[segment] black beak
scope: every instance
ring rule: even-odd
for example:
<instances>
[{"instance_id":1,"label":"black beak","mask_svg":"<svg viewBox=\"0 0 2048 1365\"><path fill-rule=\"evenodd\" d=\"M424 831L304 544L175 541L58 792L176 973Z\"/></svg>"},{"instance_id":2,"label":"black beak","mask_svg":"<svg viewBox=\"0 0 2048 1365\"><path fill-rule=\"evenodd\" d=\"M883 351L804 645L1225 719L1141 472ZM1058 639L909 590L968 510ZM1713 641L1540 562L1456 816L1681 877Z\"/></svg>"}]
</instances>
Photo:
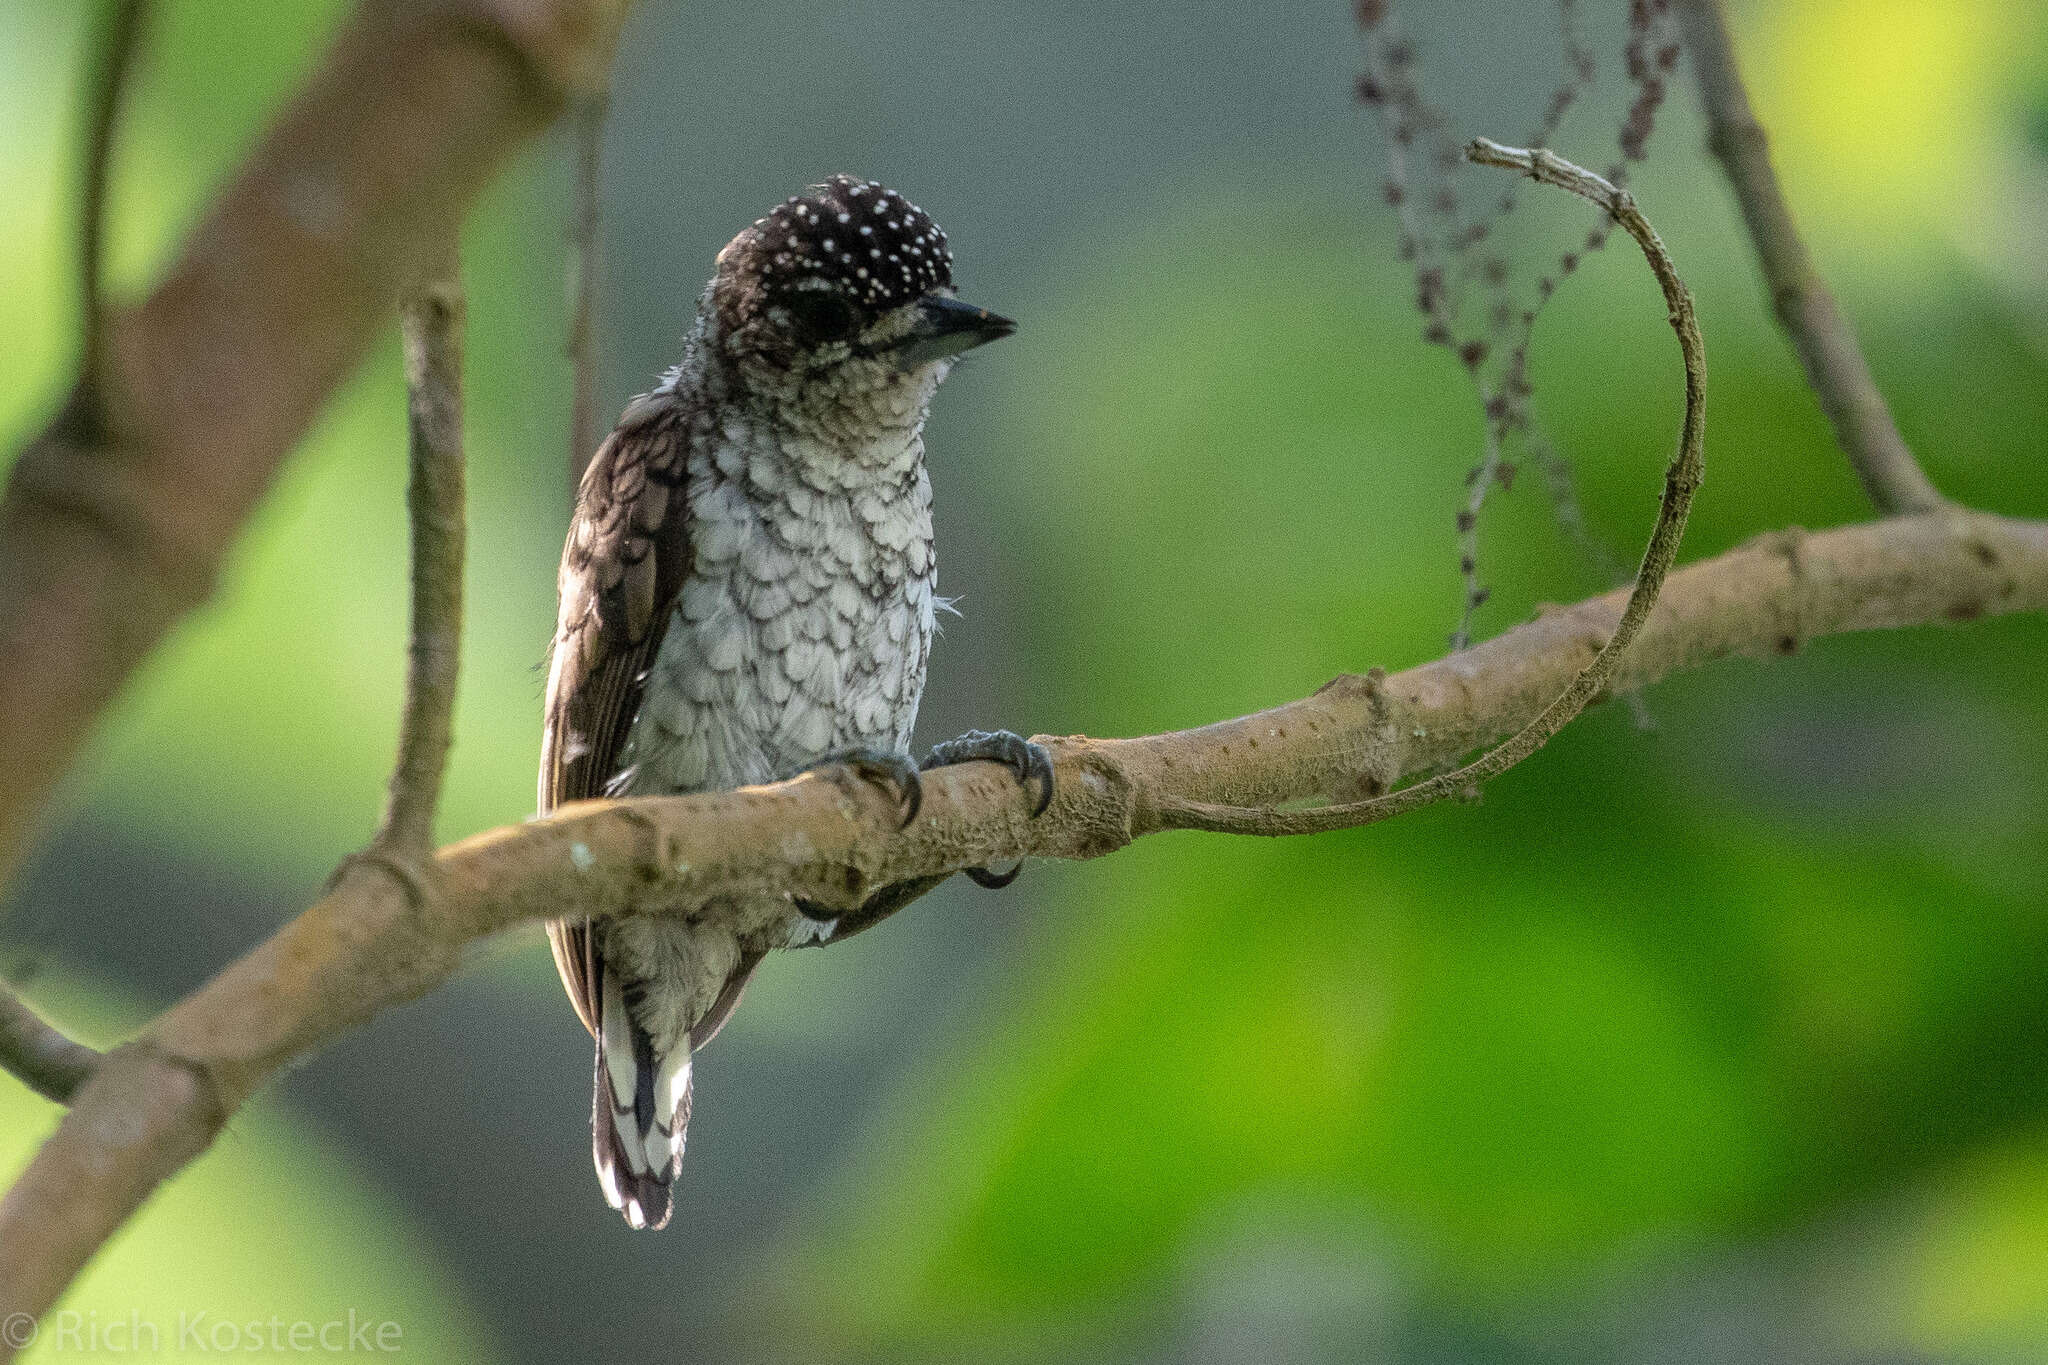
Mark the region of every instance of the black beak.
<instances>
[{"instance_id":1,"label":"black beak","mask_svg":"<svg viewBox=\"0 0 2048 1365\"><path fill-rule=\"evenodd\" d=\"M1015 322L979 307L935 293L918 301L914 327L906 338L888 350L890 359L906 370L948 358L1011 334L1016 328Z\"/></svg>"}]
</instances>

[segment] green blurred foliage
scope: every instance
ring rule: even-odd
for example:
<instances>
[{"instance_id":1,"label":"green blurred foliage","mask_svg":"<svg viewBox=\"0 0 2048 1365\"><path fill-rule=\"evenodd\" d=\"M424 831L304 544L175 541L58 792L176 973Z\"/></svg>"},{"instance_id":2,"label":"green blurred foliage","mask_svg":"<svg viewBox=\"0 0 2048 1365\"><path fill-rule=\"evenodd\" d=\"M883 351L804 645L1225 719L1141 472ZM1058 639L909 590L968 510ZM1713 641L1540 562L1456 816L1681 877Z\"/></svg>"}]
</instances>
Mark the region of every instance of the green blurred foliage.
<instances>
[{"instance_id":1,"label":"green blurred foliage","mask_svg":"<svg viewBox=\"0 0 2048 1365\"><path fill-rule=\"evenodd\" d=\"M1312 841L1154 840L1061 883L1066 911L1041 931L986 1028L885 1111L846 1190L841 1230L796 1259L795 1284L852 1258L890 1271L785 1306L817 1335L893 1353L1001 1352L992 1343L1117 1340L1135 1306L1166 1300L1275 1207L1319 1211L1339 1248L1424 1300L1537 1350L1550 1305L1716 1247L1782 1239L1884 1193L1910 1189L1926 1210L1802 1273L1837 1304L1848 1346L1941 1353L2048 1348L2040 1118L2048 1103L2048 922L2042 621L1821 642L1796 663L1734 663L1650 695L1651 734L1611 707L1490 788L1485 803ZM1036 381L1007 395L1024 451L1011 502L1051 540L1033 560L1049 725L1118 734L1184 725L1302 694L1338 671L1431 657L1456 614L1451 490L1478 448L1476 403L1449 359L1414 344L1399 277L1358 280L1361 243L1310 228L1270 235L1271 205L1223 204L1206 194L1166 209L1062 293L1059 404ZM1762 309L1726 211L1691 164L1654 166L1641 192L1701 294L1713 371L1709 473L1687 550L1704 556L1772 527L1860 518L1860 495ZM2048 366L1938 239L1918 238L1846 275L1905 426L1958 495L2016 513L2048 510L2038 434ZM1627 554L1646 529L1677 422L1677 359L1641 262L1619 243L1572 284L1537 333L1539 403L1578 467L1593 524ZM1586 569L1527 492L1488 513L1483 566L1494 629L1586 586ZM1279 219L1337 225L1342 210L1310 204ZM2002 1165L1974 1150L1994 1134Z\"/></svg>"},{"instance_id":2,"label":"green blurred foliage","mask_svg":"<svg viewBox=\"0 0 2048 1365\"><path fill-rule=\"evenodd\" d=\"M1344 1281L1391 1286L1346 1310L1398 1337L1422 1317L1472 1323L1535 1352L1555 1304L1626 1293L1665 1266L1761 1247L1846 1349L2000 1360L2048 1351L2048 915L2048 752L2040 620L1818 642L1798 660L1729 663L1651 693L1652 733L1604 707L1468 806L1313 841L1159 837L1087 869L1033 868L1057 908L1025 931L992 998L878 1108L826 1221L805 1219L755 1304L794 1339L841 1354L960 1358L1141 1337L1185 1297L1251 1295L1275 1241L1323 1249ZM1302 695L1335 673L1438 655L1459 602L1453 510L1480 443L1479 414L1455 365L1422 345L1386 223L1307 175L1293 203L1234 201L1209 183L1163 185L1082 240L1048 244L1014 362L989 360L1001 440L982 463L1002 514L1044 538L1017 565L1017 653L1036 668L1030 726L1117 735L1188 725ZM2039 137L2042 22L1981 0L1944 6L1805 0L1745 11L1764 113L1821 258L1858 322L1905 430L1956 497L2012 513L2048 515L2041 442L2048 331L2018 275L2042 202L1998 160ZM217 603L152 663L92 750L79 796L138 829L259 877L310 884L369 831L394 734L403 635L402 407L395 348L387 343L329 408L232 559ZM527 813L563 483L557 170L517 165L470 229L471 628L443 832L458 835ZM164 1197L75 1296L78 1305L173 1305L204 1277L252 1306L365 1302L463 1342L487 1339L396 1211L281 1110L260 1108ZM1699 294L1712 364L1709 473L1685 552L1697 559L1779 526L1859 519L1862 500L1766 313L1730 209L1675 114L1639 192ZM173 4L139 89L116 200L115 276L140 288L305 68L342 5ZM1646 531L1677 419L1676 355L1642 265L1620 241L1573 279L1536 333L1539 409L1577 465L1591 525L1627 558ZM0 6L0 168L26 192L0 197L0 325L10 337L64 338L71 319L65 122L82 12L17 0ZM1533 477L1486 513L1487 631L1602 585L1551 521ZM59 346L23 346L0 374L0 439L10 449L48 416L71 358ZM0 1086L13 1168L51 1111ZM222 1221L322 1232L245 1244ZM1584 224L1567 205L1529 205L1535 253L1544 223ZM1377 181L1361 116L1359 186Z\"/></svg>"},{"instance_id":3,"label":"green blurred foliage","mask_svg":"<svg viewBox=\"0 0 2048 1365\"><path fill-rule=\"evenodd\" d=\"M275 1360L307 1351L269 1348L275 1334L303 1321L313 1342L329 1323L327 1355L359 1323L376 1328L395 1323L384 1342L411 1359L485 1361L497 1357L490 1317L470 1302L435 1247L403 1209L394 1206L340 1148L271 1096L244 1106L205 1158L171 1183L92 1261L56 1310L41 1321L37 1354L48 1359L201 1360L228 1354ZM76 980L37 980L37 1001L73 1036L105 1046L129 1034L147 1017L144 1010ZM58 1108L13 1083L0 1087L0 1170L24 1167L60 1115Z\"/></svg>"},{"instance_id":4,"label":"green blurred foliage","mask_svg":"<svg viewBox=\"0 0 2048 1365\"><path fill-rule=\"evenodd\" d=\"M124 698L89 757L81 798L111 804L137 823L261 874L314 879L369 831L395 739L394 691L402 678L405 566L403 389L394 337L330 405L230 559L215 606L183 630ZM117 288L140 289L161 267L275 110L302 79L346 5L162 5L117 152L110 273ZM478 458L472 480L470 634L455 737L461 752L442 811L444 831L471 831L531 813L538 687L567 473L538 477L531 463ZM550 227L552 185L531 162L514 168L486 201L465 241L466 258L493 266L471 271L470 442L479 455L559 431L567 405L564 371L547 338L560 334L561 298L532 281L559 279L558 238ZM0 91L25 115L0 130L0 153L12 181L44 191L11 197L15 249L0 261L0 324L13 336L64 337L72 305L70 111L92 11L19 3L0 9ZM10 449L46 418L71 357L58 347L25 349L0 377L0 434Z\"/></svg>"}]
</instances>

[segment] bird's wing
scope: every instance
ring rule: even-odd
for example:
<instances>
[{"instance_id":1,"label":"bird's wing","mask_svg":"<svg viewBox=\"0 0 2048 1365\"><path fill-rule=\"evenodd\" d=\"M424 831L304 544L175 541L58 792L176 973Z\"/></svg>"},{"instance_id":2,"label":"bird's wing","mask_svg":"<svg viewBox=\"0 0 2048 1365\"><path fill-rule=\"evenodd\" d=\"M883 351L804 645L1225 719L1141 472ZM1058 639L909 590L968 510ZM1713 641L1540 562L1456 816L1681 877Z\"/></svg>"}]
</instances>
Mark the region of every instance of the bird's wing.
<instances>
[{"instance_id":1,"label":"bird's wing","mask_svg":"<svg viewBox=\"0 0 2048 1365\"><path fill-rule=\"evenodd\" d=\"M568 801L603 796L619 771L621 755L689 562L685 436L690 413L672 395L658 394L636 399L595 455L583 479L559 574L560 611L547 692L540 783L540 809L545 813ZM587 1029L596 1033L603 964L587 919L549 922L548 935L565 989Z\"/></svg>"}]
</instances>

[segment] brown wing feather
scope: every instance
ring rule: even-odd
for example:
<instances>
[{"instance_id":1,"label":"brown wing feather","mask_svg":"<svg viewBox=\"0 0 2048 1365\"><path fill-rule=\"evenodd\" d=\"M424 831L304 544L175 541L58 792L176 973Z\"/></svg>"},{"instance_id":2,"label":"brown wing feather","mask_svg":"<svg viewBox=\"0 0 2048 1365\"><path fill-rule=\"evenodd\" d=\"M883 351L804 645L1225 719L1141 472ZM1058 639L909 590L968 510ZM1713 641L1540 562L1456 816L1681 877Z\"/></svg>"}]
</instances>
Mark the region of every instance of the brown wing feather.
<instances>
[{"instance_id":1,"label":"brown wing feather","mask_svg":"<svg viewBox=\"0 0 2048 1365\"><path fill-rule=\"evenodd\" d=\"M669 394L636 399L597 452L582 482L559 574L560 612L546 699L540 790L543 814L568 801L603 796L618 772L621 753L689 561L685 445L688 411ZM563 985L586 1028L596 1033L603 964L587 920L550 921L547 930Z\"/></svg>"}]
</instances>

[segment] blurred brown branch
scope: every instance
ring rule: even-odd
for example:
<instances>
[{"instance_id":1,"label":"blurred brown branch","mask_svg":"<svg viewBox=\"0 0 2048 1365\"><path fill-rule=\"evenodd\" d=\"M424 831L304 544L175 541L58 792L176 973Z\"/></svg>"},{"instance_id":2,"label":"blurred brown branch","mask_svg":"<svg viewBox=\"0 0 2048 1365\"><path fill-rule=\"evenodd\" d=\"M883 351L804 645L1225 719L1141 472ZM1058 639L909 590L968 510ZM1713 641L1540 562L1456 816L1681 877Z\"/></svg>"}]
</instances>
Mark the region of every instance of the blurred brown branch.
<instances>
[{"instance_id":1,"label":"blurred brown branch","mask_svg":"<svg viewBox=\"0 0 2048 1365\"><path fill-rule=\"evenodd\" d=\"M0 1069L6 1070L46 1099L66 1104L100 1060L100 1053L70 1039L16 998L5 986L0 986Z\"/></svg>"},{"instance_id":2,"label":"blurred brown branch","mask_svg":"<svg viewBox=\"0 0 2048 1365\"><path fill-rule=\"evenodd\" d=\"M369 0L337 42L320 73L276 124L156 291L138 308L108 317L99 296L106 180L114 118L145 14L137 0L122 0L91 100L80 263L84 349L80 377L63 412L16 460L0 509L0 762L0 882L11 875L58 780L90 725L166 630L204 600L233 537L322 401L372 342L400 289L443 266L462 212L508 154L550 121L569 98L601 89L627 0L458 0L430 7ZM405 719L389 809L372 853L404 874L427 853L448 738L459 637L461 576L460 295L448 276L409 295L405 314L413 461L414 627ZM61 1035L0 987L0 1063L52 1098L65 1099L103 1059ZM0 1298L51 1301L116 1224L68 1226L0 1256ZM176 1064L140 1102L154 1114L228 1113L207 1073ZM153 1146L133 1156L153 1176L135 1196L194 1156L199 1147ZM114 1053L116 1072L133 1065L133 1047ZM90 1169L71 1172L80 1188L98 1183ZM393 881L341 876L338 887Z\"/></svg>"},{"instance_id":3,"label":"blurred brown branch","mask_svg":"<svg viewBox=\"0 0 2048 1365\"><path fill-rule=\"evenodd\" d=\"M1040 819L1007 770L984 762L928 772L921 815L901 830L895 805L873 787L812 774L769 786L691 796L572 804L547 819L488 832L442 849L418 889L384 877L347 878L285 929L157 1020L140 1039L112 1052L75 1096L70 1114L0 1204L0 1311L41 1312L156 1185L205 1148L235 1108L273 1073L391 1005L428 992L453 971L468 941L557 915L700 914L734 892L786 892L851 910L882 885L1023 857L1095 858L1178 823L1172 812L1199 803L1258 806L1384 790L1407 774L1433 769L1526 724L1560 694L1614 635L1628 596L1619 590L1548 614L1478 646L1396 675L1342 676L1304 700L1195 730L1124 740L1043 737L1057 766L1056 801ZM1612 693L1734 654L1776 656L1820 635L2048 609L2048 524L1949 509L1827 531L1778 533L1670 575L1659 603L1608 682Z\"/></svg>"},{"instance_id":4,"label":"blurred brown branch","mask_svg":"<svg viewBox=\"0 0 2048 1365\"><path fill-rule=\"evenodd\" d=\"M1850 326L1818 272L1792 218L1770 159L1767 135L1754 113L1739 71L1721 0L1675 0L1675 7L1708 122L1708 142L1732 186L1752 240L1777 318L1788 334L1838 441L1875 506L1886 513L1927 511L1945 501L1919 465L1900 433Z\"/></svg>"},{"instance_id":5,"label":"blurred brown branch","mask_svg":"<svg viewBox=\"0 0 2048 1365\"><path fill-rule=\"evenodd\" d=\"M224 552L324 399L373 342L401 289L417 278L506 156L547 124L573 95L600 88L626 0L454 0L434 5L368 0L148 300L106 318L104 368L82 380L62 414L19 455L0 506L0 770L0 881L10 876L85 733L138 664L176 621L207 599Z\"/></svg>"},{"instance_id":6,"label":"blurred brown branch","mask_svg":"<svg viewBox=\"0 0 2048 1365\"><path fill-rule=\"evenodd\" d=\"M86 85L77 275L81 338L79 394L86 399L67 414L80 438L105 434L102 416L91 405L104 364L105 310L103 274L106 208L113 147L121 107L149 14L148 0L117 0ZM97 1061L99 1054L68 1039L18 1000L0 982L0 1065L46 1097L63 1103Z\"/></svg>"}]
</instances>

